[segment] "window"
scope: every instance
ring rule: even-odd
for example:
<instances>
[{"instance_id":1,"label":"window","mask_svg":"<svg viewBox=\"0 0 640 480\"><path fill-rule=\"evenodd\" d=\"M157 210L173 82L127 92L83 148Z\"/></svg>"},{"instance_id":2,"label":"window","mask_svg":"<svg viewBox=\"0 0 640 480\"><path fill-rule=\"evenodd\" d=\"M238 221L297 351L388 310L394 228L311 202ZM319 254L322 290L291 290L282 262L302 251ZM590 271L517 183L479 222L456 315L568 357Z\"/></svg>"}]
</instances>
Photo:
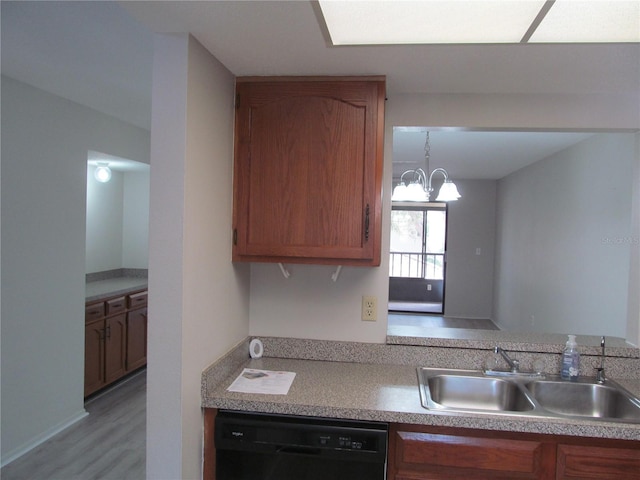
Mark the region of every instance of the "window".
<instances>
[{"instance_id":1,"label":"window","mask_svg":"<svg viewBox=\"0 0 640 480\"><path fill-rule=\"evenodd\" d=\"M446 203L417 203L399 202L392 204L390 246L390 299L390 310L400 311L407 310L412 311L416 310L421 311L420 304L431 304L430 312L442 312L444 295L445 261L447 210Z\"/></svg>"}]
</instances>

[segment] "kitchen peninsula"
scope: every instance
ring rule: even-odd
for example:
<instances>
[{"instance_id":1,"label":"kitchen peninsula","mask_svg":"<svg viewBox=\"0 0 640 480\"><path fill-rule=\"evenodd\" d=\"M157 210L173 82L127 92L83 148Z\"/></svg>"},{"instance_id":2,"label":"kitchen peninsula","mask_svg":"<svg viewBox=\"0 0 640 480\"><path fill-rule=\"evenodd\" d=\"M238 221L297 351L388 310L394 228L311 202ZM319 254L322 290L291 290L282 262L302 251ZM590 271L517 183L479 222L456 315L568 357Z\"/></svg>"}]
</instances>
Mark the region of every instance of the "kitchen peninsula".
<instances>
[{"instance_id":1,"label":"kitchen peninsula","mask_svg":"<svg viewBox=\"0 0 640 480\"><path fill-rule=\"evenodd\" d=\"M570 457L575 458L585 448L597 449L602 456L613 455L602 464L628 468L628 461L619 462L619 456L632 458L636 469L640 458L640 424L587 419L532 418L500 414L457 414L428 411L421 406L416 370L417 366L479 369L488 352L484 349L387 345L274 338L263 338L264 356L259 359L248 359L248 339L240 344L229 354L204 372L202 378L202 405L205 410L205 478L214 478L206 469L215 454L213 443L213 421L217 409L385 422L390 424L389 478L394 478L392 468L430 470L423 465L408 465L403 453L415 449L428 437L431 448L445 448L446 439L456 438L455 443L486 451L497 448L508 451L515 440L539 447L531 448L531 469L523 478L547 478ZM296 372L296 377L287 395L245 394L228 392L227 388L244 368ZM612 377L635 395L640 395L639 360L636 349L620 349L623 357L608 359ZM495 478L481 475L493 475L497 478L511 478L495 465L486 465L486 471L473 478ZM556 353L544 354L545 369L554 374L560 356ZM451 475L459 465L433 467ZM506 464L519 462L502 456ZM593 359L588 357L583 360L586 367ZM592 450L587 455L597 456ZM418 478L444 478L424 476Z\"/></svg>"}]
</instances>

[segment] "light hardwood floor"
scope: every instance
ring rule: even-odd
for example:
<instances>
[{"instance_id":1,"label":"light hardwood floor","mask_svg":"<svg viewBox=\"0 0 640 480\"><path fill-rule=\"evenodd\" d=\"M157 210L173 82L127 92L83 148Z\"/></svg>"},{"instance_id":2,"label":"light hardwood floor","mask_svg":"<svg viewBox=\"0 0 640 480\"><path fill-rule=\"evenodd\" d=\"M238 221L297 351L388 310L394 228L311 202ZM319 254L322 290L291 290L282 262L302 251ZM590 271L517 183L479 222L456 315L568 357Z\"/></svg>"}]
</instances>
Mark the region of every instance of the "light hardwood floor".
<instances>
[{"instance_id":1,"label":"light hardwood floor","mask_svg":"<svg viewBox=\"0 0 640 480\"><path fill-rule=\"evenodd\" d=\"M90 414L70 427L1 469L0 478L6 480L144 480L146 467L146 369L142 371L103 394L89 400L84 407Z\"/></svg>"},{"instance_id":2,"label":"light hardwood floor","mask_svg":"<svg viewBox=\"0 0 640 480\"><path fill-rule=\"evenodd\" d=\"M453 338L467 339L471 337L475 337L481 330L500 330L490 319L472 319L445 317L440 315L425 315L402 313L394 313L390 312L388 315L388 325L387 334L391 336L410 337Z\"/></svg>"},{"instance_id":3,"label":"light hardwood floor","mask_svg":"<svg viewBox=\"0 0 640 480\"><path fill-rule=\"evenodd\" d=\"M490 319L466 318L447 317L440 315L425 315L406 313L388 313L388 322L389 326L402 326L421 327L426 329L439 328L456 328L471 329L494 330L500 330Z\"/></svg>"}]
</instances>

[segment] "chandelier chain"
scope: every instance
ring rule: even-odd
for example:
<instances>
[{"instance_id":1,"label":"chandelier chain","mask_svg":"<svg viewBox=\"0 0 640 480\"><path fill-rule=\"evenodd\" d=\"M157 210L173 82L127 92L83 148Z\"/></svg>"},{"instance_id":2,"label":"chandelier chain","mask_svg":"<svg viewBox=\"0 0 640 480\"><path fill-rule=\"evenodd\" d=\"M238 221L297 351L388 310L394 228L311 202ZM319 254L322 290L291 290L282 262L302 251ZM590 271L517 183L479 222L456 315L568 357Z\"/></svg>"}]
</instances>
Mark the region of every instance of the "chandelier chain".
<instances>
[{"instance_id":1,"label":"chandelier chain","mask_svg":"<svg viewBox=\"0 0 640 480\"><path fill-rule=\"evenodd\" d=\"M430 150L430 143L429 132L427 129L426 133L424 150L425 152L425 163L427 175L429 174L429 170Z\"/></svg>"}]
</instances>

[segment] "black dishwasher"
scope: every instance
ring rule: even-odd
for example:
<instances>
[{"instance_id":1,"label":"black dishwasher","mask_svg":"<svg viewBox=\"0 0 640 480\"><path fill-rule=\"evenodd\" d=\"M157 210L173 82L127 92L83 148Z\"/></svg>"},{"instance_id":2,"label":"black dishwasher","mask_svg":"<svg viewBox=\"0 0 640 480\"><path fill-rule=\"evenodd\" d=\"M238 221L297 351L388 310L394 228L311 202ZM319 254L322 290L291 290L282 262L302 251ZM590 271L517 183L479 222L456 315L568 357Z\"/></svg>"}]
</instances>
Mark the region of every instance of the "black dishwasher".
<instances>
[{"instance_id":1,"label":"black dishwasher","mask_svg":"<svg viewBox=\"0 0 640 480\"><path fill-rule=\"evenodd\" d=\"M216 467L216 480L365 480L384 480L386 476L386 465L388 426L384 423L328 419L321 418L233 412L220 410L217 415L215 425Z\"/></svg>"}]
</instances>

